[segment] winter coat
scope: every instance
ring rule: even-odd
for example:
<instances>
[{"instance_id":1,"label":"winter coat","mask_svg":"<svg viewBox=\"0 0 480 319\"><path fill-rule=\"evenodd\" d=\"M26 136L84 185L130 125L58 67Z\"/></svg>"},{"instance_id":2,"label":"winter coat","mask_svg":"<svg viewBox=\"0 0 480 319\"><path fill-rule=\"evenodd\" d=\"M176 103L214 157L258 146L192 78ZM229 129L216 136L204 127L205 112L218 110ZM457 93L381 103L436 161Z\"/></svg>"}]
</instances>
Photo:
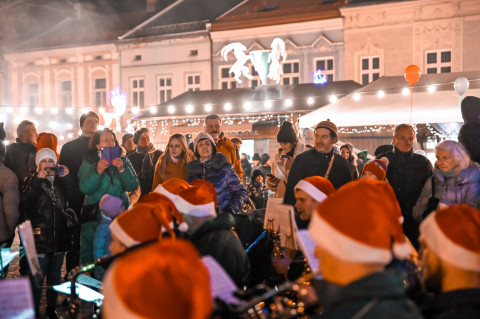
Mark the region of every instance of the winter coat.
<instances>
[{"instance_id":1,"label":"winter coat","mask_svg":"<svg viewBox=\"0 0 480 319\"><path fill-rule=\"evenodd\" d=\"M233 165L235 171L241 180L243 180L243 175L244 173L242 169L238 150L234 143L224 136L224 133L222 132L216 144L217 152L223 153L226 157L228 162Z\"/></svg>"},{"instance_id":2,"label":"winter coat","mask_svg":"<svg viewBox=\"0 0 480 319\"><path fill-rule=\"evenodd\" d=\"M84 157L88 149L88 145L91 137L86 137L82 135L77 138L77 139L70 141L63 145L60 153L59 164L67 166L74 186L74 191L68 194L68 198L69 206L75 210L79 215L84 199L85 195L79 190L78 173Z\"/></svg>"},{"instance_id":3,"label":"winter coat","mask_svg":"<svg viewBox=\"0 0 480 319\"><path fill-rule=\"evenodd\" d=\"M234 225L234 219L232 215L228 213L223 213L217 217L206 222L189 237L189 238L196 247L202 256L210 255L217 260L239 288L243 288L248 278L250 270L250 266L248 258L244 248L237 235L232 229Z\"/></svg>"},{"instance_id":4,"label":"winter coat","mask_svg":"<svg viewBox=\"0 0 480 319\"><path fill-rule=\"evenodd\" d=\"M257 182L253 180L252 180L248 186L247 189L247 196L254 202L256 210L257 209L265 208L268 198L268 190L264 183L262 182Z\"/></svg>"},{"instance_id":5,"label":"winter coat","mask_svg":"<svg viewBox=\"0 0 480 319\"><path fill-rule=\"evenodd\" d=\"M313 148L298 155L295 159L289 172L284 200L284 204L295 205L294 188L301 179L312 176L325 176L329 166L329 164L333 155L333 150L329 153L323 153L319 152L314 148ZM351 181L350 169L347 160L338 154L335 154L330 172L328 178L336 189L345 184Z\"/></svg>"},{"instance_id":6,"label":"winter coat","mask_svg":"<svg viewBox=\"0 0 480 319\"><path fill-rule=\"evenodd\" d=\"M42 254L61 252L65 252L69 249L70 239L70 233L67 228L67 217L59 210L67 208L67 193L73 190L73 185L70 176L60 177L56 176L53 182L48 178L38 178L35 173L26 181L25 188L22 194L22 202L23 210L26 215L25 217L31 221L37 253ZM51 198L44 188L53 189L55 196L59 201L56 206Z\"/></svg>"},{"instance_id":7,"label":"winter coat","mask_svg":"<svg viewBox=\"0 0 480 319\"><path fill-rule=\"evenodd\" d=\"M240 212L241 208L246 197L246 192L240 179L234 170L232 165L228 162L226 157L221 153L216 153L207 162L202 162L198 159L187 164L187 182L191 182L197 179L203 179L213 184L217 193L217 204L220 211L228 210L236 213Z\"/></svg>"},{"instance_id":8,"label":"winter coat","mask_svg":"<svg viewBox=\"0 0 480 319\"><path fill-rule=\"evenodd\" d=\"M167 156L160 157L155 167L155 171L152 186L152 191L160 184L171 178L178 178L186 181L187 171L187 166L185 158L180 158L176 164L170 159L168 153ZM164 160L165 162L165 170L162 172L160 169Z\"/></svg>"},{"instance_id":9,"label":"winter coat","mask_svg":"<svg viewBox=\"0 0 480 319\"><path fill-rule=\"evenodd\" d=\"M473 162L470 166L458 173L460 174L446 179L435 164L435 168L433 177L429 178L425 184L416 204L413 209L413 216L418 221L422 221L422 214L427 208L429 199L432 195L432 178L435 178L435 189L434 193L435 197L439 199L439 203L448 206L456 204L467 204L478 209L479 205L478 197L480 189L480 165Z\"/></svg>"},{"instance_id":10,"label":"winter coat","mask_svg":"<svg viewBox=\"0 0 480 319\"><path fill-rule=\"evenodd\" d=\"M465 149L473 161L480 163L480 124L476 123L465 123L461 128L459 132L458 138L459 142L463 145Z\"/></svg>"},{"instance_id":11,"label":"winter coat","mask_svg":"<svg viewBox=\"0 0 480 319\"><path fill-rule=\"evenodd\" d=\"M2 243L11 240L15 235L15 229L20 220L19 207L19 199L20 197L18 185L18 180L16 175L0 161L0 237L0 243Z\"/></svg>"},{"instance_id":12,"label":"winter coat","mask_svg":"<svg viewBox=\"0 0 480 319\"><path fill-rule=\"evenodd\" d=\"M147 153L143 159L141 171L138 177L141 189L141 196L142 196L148 193L152 190L152 186L154 178L155 168L158 160L163 153L163 152L159 150L155 150L155 151Z\"/></svg>"},{"instance_id":13,"label":"winter coat","mask_svg":"<svg viewBox=\"0 0 480 319\"><path fill-rule=\"evenodd\" d=\"M37 150L33 145L28 143L24 143L17 139L16 143L9 144L6 149L7 149L4 161L5 166L14 172L18 179L18 183L20 188L21 188L26 178L31 176L36 170L35 158Z\"/></svg>"},{"instance_id":14,"label":"winter coat","mask_svg":"<svg viewBox=\"0 0 480 319\"><path fill-rule=\"evenodd\" d=\"M272 166L272 174L279 179L278 183L273 183L271 178L267 177L265 184L271 191L275 192L274 197L283 198L285 194L288 177L290 170L295 158L306 150L302 140L298 140L292 154L283 154L282 150L283 149L279 148L277 153L273 157Z\"/></svg>"},{"instance_id":15,"label":"winter coat","mask_svg":"<svg viewBox=\"0 0 480 319\"><path fill-rule=\"evenodd\" d=\"M443 292L436 295L420 304L420 309L425 319L463 319L480 318L480 289L463 289L461 290L455 290L447 292Z\"/></svg>"},{"instance_id":16,"label":"winter coat","mask_svg":"<svg viewBox=\"0 0 480 319\"><path fill-rule=\"evenodd\" d=\"M428 159L422 155L416 154L411 151L406 153L398 151L395 146L393 150L379 155L377 158L386 157L389 161L386 177L394 190L401 209L404 220L403 226L404 232L416 249L419 247L418 240L419 235L418 224L413 217L412 211L418 199L427 180L432 174L432 166Z\"/></svg>"},{"instance_id":17,"label":"winter coat","mask_svg":"<svg viewBox=\"0 0 480 319\"><path fill-rule=\"evenodd\" d=\"M313 284L319 300L324 307L324 311L319 315L313 318L336 318L334 319L354 318L358 313L358 318L367 319L386 319L384 318L409 319L422 318L420 312L415 304L405 296L405 286L404 281L406 278L405 274L399 271L388 270L390 271L376 272L344 286L337 285L326 281L321 281ZM359 314L365 311L362 317Z\"/></svg>"},{"instance_id":18,"label":"winter coat","mask_svg":"<svg viewBox=\"0 0 480 319\"><path fill-rule=\"evenodd\" d=\"M241 167L244 173L243 178L244 184L248 183L252 174L252 164L247 160L249 159L241 159Z\"/></svg>"}]
</instances>

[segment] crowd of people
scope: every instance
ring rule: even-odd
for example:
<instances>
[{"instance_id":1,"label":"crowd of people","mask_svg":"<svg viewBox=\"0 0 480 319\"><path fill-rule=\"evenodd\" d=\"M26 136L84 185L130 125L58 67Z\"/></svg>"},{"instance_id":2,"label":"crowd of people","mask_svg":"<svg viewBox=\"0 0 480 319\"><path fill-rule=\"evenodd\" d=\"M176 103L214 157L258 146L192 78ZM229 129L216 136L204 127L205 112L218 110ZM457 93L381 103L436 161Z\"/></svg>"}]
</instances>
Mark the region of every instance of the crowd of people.
<instances>
[{"instance_id":1,"label":"crowd of people","mask_svg":"<svg viewBox=\"0 0 480 319\"><path fill-rule=\"evenodd\" d=\"M277 133L278 149L274 154L254 154L250 163L248 154L240 154L241 139L225 137L220 116L212 114L205 117L205 131L198 134L190 145L183 134L171 135L163 152L154 148L147 127L122 136L120 144L115 133L109 129L98 130L99 116L93 111L80 117L81 136L65 144L58 155L56 136L50 133L37 134L35 124L27 119L17 126L17 141L5 146L6 133L0 123L0 245L11 247L17 225L27 219L31 222L40 266L49 287L61 283L61 269L64 262L68 271L104 256L122 254L108 269L98 267L91 275L104 282L103 316L116 319L127 313L134 317L163 318L204 318L225 316L210 297L209 274L200 256L212 256L224 269L241 292L263 282L273 287L287 280L295 281L307 271L303 251L284 251L274 255L272 237L267 237L251 250L246 250L263 231L263 219L269 198L279 198L295 208L295 218L298 229L307 229L316 246L315 253L320 262L323 279L312 282L318 302L315 318L480 318L480 166L471 156L479 146L474 143L445 140L435 146L436 161L433 166L427 158L414 152L415 130L410 124L398 124L394 130L391 145L382 146L369 158L367 150L355 152L353 145L339 142L337 125L330 121L320 121L313 130L313 145L308 147L291 122L284 122ZM57 293L47 288L46 316L56 318ZM36 312L39 317L41 290L31 277ZM20 260L20 274L29 276L27 262ZM480 110L480 98L467 97L464 103L476 103ZM421 276L410 269L406 265L422 269Z\"/></svg>"}]
</instances>

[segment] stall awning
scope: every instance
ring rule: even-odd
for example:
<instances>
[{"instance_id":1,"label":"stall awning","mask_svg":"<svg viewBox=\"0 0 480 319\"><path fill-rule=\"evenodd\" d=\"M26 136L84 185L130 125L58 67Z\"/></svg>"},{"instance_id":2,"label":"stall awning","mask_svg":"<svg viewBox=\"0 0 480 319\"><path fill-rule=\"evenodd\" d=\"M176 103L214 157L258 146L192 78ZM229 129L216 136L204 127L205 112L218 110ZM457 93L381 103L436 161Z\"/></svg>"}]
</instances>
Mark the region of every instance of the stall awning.
<instances>
[{"instance_id":1,"label":"stall awning","mask_svg":"<svg viewBox=\"0 0 480 319\"><path fill-rule=\"evenodd\" d=\"M403 88L409 87L403 76L396 76L384 77L350 94L335 102L320 108L299 118L299 125L303 128L313 127L320 121L329 119L339 127L383 125L393 125L403 123L440 123L463 122L459 105L459 97L452 85L456 78L463 76L470 80L470 87L465 96L471 95L480 96L480 71L463 72L438 74L428 74L422 75L418 83L413 88L413 108L410 110L410 93L406 94L402 92ZM378 96L379 89L386 94L382 97ZM428 86L432 86L431 91Z\"/></svg>"},{"instance_id":2,"label":"stall awning","mask_svg":"<svg viewBox=\"0 0 480 319\"><path fill-rule=\"evenodd\" d=\"M173 126L169 128L170 132L170 136L171 135L178 133L186 135L184 134L195 134L205 130L203 125L196 125L194 126ZM232 132L251 132L252 130L252 123L244 123L242 124L236 124L226 125L222 126L222 131L226 133L226 134Z\"/></svg>"}]
</instances>

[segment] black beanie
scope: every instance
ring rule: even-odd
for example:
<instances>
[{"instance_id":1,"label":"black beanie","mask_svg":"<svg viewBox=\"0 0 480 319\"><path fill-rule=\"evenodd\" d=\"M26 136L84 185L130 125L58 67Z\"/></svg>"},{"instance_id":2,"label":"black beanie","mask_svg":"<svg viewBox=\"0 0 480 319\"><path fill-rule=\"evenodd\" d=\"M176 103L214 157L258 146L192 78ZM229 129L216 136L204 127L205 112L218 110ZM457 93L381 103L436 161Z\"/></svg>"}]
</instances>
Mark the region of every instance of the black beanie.
<instances>
[{"instance_id":1,"label":"black beanie","mask_svg":"<svg viewBox=\"0 0 480 319\"><path fill-rule=\"evenodd\" d=\"M128 133L122 136L122 145L124 145L127 140L132 137L133 137L133 135L129 133Z\"/></svg>"},{"instance_id":2,"label":"black beanie","mask_svg":"<svg viewBox=\"0 0 480 319\"><path fill-rule=\"evenodd\" d=\"M287 121L284 121L281 126L278 132L277 136L277 140L280 144L280 142L286 143L287 142L293 143L297 140L295 131L294 131L292 123Z\"/></svg>"},{"instance_id":3,"label":"black beanie","mask_svg":"<svg viewBox=\"0 0 480 319\"><path fill-rule=\"evenodd\" d=\"M80 118L80 128L82 128L84 121L89 117L96 117L100 122L100 119L97 113L93 111L89 111L89 112L82 114Z\"/></svg>"},{"instance_id":4,"label":"black beanie","mask_svg":"<svg viewBox=\"0 0 480 319\"><path fill-rule=\"evenodd\" d=\"M253 156L252 161L260 161L260 157L259 153L255 153Z\"/></svg>"},{"instance_id":5,"label":"black beanie","mask_svg":"<svg viewBox=\"0 0 480 319\"><path fill-rule=\"evenodd\" d=\"M5 157L6 153L6 146L4 142L6 138L6 133L4 128L4 124L2 121L0 124L0 157L3 158Z\"/></svg>"},{"instance_id":6,"label":"black beanie","mask_svg":"<svg viewBox=\"0 0 480 319\"><path fill-rule=\"evenodd\" d=\"M265 177L263 173L260 169L255 169L257 170L254 170L251 177L251 181L255 181L256 177L260 175L262 176L265 181Z\"/></svg>"},{"instance_id":7,"label":"black beanie","mask_svg":"<svg viewBox=\"0 0 480 319\"><path fill-rule=\"evenodd\" d=\"M139 137L140 139L141 134L146 133L150 132L149 131L148 128L142 128L135 132L135 133L133 137L133 141L136 146L138 143Z\"/></svg>"},{"instance_id":8,"label":"black beanie","mask_svg":"<svg viewBox=\"0 0 480 319\"><path fill-rule=\"evenodd\" d=\"M261 155L260 160L260 161L262 165L266 163L270 158L270 156L266 153L265 153Z\"/></svg>"},{"instance_id":9,"label":"black beanie","mask_svg":"<svg viewBox=\"0 0 480 319\"><path fill-rule=\"evenodd\" d=\"M462 100L461 104L461 108L462 116L464 120L465 123L471 123L480 124L480 98L472 96L467 96Z\"/></svg>"}]
</instances>

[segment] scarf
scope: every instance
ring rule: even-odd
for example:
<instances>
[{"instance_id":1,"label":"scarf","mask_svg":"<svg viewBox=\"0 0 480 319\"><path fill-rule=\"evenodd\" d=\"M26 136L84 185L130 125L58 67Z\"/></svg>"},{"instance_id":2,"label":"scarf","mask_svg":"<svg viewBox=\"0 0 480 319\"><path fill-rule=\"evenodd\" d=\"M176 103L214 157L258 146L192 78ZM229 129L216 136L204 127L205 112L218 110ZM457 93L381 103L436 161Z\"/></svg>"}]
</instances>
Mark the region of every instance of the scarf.
<instances>
[{"instance_id":1,"label":"scarf","mask_svg":"<svg viewBox=\"0 0 480 319\"><path fill-rule=\"evenodd\" d=\"M155 148L153 144L151 143L146 147L142 147L138 145L137 144L136 152L142 154L146 154L155 151Z\"/></svg>"}]
</instances>

